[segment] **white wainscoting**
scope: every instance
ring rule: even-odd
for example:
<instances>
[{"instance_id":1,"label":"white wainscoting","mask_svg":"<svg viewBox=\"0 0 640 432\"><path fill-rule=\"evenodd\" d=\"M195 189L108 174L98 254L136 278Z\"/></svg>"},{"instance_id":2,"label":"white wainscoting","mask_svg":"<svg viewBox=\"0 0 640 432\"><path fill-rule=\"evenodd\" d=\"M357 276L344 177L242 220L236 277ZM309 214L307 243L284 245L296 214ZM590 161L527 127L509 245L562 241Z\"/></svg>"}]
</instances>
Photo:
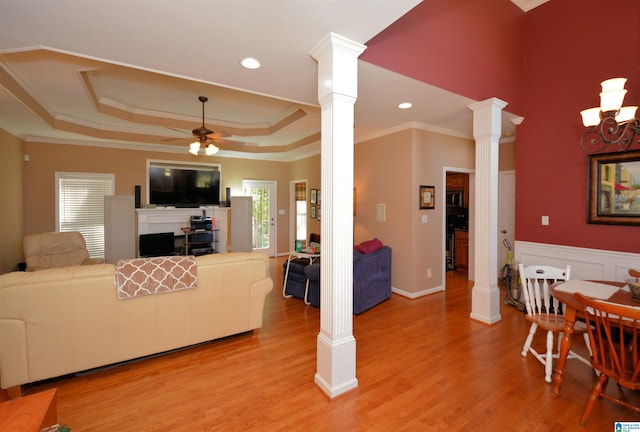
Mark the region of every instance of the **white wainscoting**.
<instances>
[{"instance_id":1,"label":"white wainscoting","mask_svg":"<svg viewBox=\"0 0 640 432\"><path fill-rule=\"evenodd\" d=\"M628 276L629 268L640 269L640 254L557 245L529 242L515 241L514 254L515 261L524 265L549 265L557 267L563 267L567 264L571 265L571 279L601 280L624 281Z\"/></svg>"}]
</instances>

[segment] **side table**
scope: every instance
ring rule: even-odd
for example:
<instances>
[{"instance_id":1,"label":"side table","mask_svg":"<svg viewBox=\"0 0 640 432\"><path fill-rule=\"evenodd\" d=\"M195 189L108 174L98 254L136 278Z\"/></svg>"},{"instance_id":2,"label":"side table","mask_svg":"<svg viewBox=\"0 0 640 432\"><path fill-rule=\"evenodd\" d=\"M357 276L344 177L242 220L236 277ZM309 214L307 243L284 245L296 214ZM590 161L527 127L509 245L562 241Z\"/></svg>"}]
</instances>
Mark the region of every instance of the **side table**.
<instances>
[{"instance_id":1,"label":"side table","mask_svg":"<svg viewBox=\"0 0 640 432\"><path fill-rule=\"evenodd\" d=\"M0 403L0 431L7 431L36 432L53 425L57 423L57 416L56 389L52 389L27 396L21 397Z\"/></svg>"}]
</instances>

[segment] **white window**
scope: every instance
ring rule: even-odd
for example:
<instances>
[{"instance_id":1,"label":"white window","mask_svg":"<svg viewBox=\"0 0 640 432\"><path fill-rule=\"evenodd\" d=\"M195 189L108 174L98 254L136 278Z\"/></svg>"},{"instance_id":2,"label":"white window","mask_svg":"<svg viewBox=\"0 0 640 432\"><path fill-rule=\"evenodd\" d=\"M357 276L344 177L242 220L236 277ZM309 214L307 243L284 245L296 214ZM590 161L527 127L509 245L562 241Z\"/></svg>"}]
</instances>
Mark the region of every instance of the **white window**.
<instances>
[{"instance_id":1,"label":"white window","mask_svg":"<svg viewBox=\"0 0 640 432\"><path fill-rule=\"evenodd\" d=\"M296 240L300 240L305 241L307 234L307 200L296 201Z\"/></svg>"},{"instance_id":2,"label":"white window","mask_svg":"<svg viewBox=\"0 0 640 432\"><path fill-rule=\"evenodd\" d=\"M306 245L307 229L307 181L299 181L294 184L295 195L296 217L296 240L299 240L303 241L303 245Z\"/></svg>"},{"instance_id":3,"label":"white window","mask_svg":"<svg viewBox=\"0 0 640 432\"><path fill-rule=\"evenodd\" d=\"M113 195L115 178L112 174L74 173L56 172L56 230L61 232L70 231L80 231L85 239L89 253L91 257L105 257L104 236L104 196Z\"/></svg>"}]
</instances>

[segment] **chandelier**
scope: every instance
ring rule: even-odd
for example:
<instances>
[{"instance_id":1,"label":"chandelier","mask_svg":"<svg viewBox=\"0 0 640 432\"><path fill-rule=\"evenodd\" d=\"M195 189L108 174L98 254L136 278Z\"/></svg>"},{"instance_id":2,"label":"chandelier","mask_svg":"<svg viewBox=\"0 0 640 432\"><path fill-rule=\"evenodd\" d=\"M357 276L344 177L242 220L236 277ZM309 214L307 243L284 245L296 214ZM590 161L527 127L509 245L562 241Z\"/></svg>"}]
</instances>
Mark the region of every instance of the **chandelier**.
<instances>
[{"instance_id":1,"label":"chandelier","mask_svg":"<svg viewBox=\"0 0 640 432\"><path fill-rule=\"evenodd\" d=\"M599 152L613 146L617 151L622 152L629 150L634 141L636 135L640 135L640 120L635 117L637 106L622 106L627 90L624 88L627 78L613 78L601 82L602 91L600 95L600 107L591 108L581 111L582 121L587 130L580 140L580 146L587 153Z\"/></svg>"}]
</instances>

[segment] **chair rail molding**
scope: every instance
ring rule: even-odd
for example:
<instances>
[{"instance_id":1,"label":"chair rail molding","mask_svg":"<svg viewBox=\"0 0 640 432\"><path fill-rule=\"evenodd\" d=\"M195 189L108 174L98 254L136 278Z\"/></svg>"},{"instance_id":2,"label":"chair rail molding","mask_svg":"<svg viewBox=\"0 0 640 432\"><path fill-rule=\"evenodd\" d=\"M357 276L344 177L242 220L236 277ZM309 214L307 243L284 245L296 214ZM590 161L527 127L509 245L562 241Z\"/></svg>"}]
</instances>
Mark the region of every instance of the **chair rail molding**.
<instances>
[{"instance_id":1,"label":"chair rail molding","mask_svg":"<svg viewBox=\"0 0 640 432\"><path fill-rule=\"evenodd\" d=\"M548 265L558 267L563 267L567 264L571 265L571 279L597 280L622 281L628 278L628 269L640 269L640 254L560 245L521 241L514 241L514 258L517 263L521 263L525 266L532 265Z\"/></svg>"}]
</instances>

